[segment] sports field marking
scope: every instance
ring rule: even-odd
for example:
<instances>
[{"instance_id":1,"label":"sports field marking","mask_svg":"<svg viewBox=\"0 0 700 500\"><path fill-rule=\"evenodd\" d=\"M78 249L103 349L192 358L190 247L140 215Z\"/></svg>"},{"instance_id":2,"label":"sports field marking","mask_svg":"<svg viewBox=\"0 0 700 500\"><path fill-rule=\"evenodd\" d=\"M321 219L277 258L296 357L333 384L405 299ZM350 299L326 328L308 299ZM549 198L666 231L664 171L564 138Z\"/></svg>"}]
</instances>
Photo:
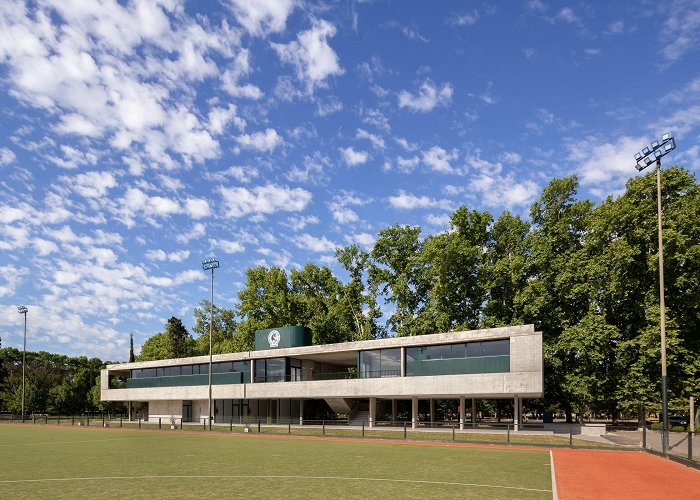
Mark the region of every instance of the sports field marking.
<instances>
[{"instance_id":1,"label":"sports field marking","mask_svg":"<svg viewBox=\"0 0 700 500\"><path fill-rule=\"evenodd\" d=\"M36 479L6 480L0 480L0 484L80 481L105 480L128 480L151 479L292 479L315 480L326 480L365 481L399 483L458 486L526 491L539 492L549 492L553 490L497 485L470 483L403 479L326 476L269 475L154 475L146 475L142 476L110 476Z\"/></svg>"},{"instance_id":2,"label":"sports field marking","mask_svg":"<svg viewBox=\"0 0 700 500\"><path fill-rule=\"evenodd\" d=\"M52 445L67 444L82 443L103 442L114 441L137 440L143 439L139 437L131 437L129 438L122 438L104 439L88 440L66 441L45 442L31 443L0 444L0 447L30 446L43 446ZM159 437L160 436L150 436L151 439Z\"/></svg>"},{"instance_id":3,"label":"sports field marking","mask_svg":"<svg viewBox=\"0 0 700 500\"><path fill-rule=\"evenodd\" d=\"M553 500L558 500L557 488L556 483L555 469L554 464L554 460L552 450L549 451L550 458L551 476L552 490Z\"/></svg>"}]
</instances>

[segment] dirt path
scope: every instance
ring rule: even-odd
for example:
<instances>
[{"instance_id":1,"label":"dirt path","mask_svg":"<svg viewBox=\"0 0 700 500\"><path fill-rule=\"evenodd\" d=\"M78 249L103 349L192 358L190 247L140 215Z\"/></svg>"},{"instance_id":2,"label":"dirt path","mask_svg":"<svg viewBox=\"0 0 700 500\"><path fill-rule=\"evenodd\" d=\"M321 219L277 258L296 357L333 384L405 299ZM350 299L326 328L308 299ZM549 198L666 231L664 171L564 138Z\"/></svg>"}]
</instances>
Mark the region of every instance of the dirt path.
<instances>
[{"instance_id":1,"label":"dirt path","mask_svg":"<svg viewBox=\"0 0 700 500\"><path fill-rule=\"evenodd\" d=\"M590 450L553 449L553 454L557 486L558 500L587 499L664 499L683 500L700 499L700 471L682 465L659 457L641 452L633 452Z\"/></svg>"}]
</instances>

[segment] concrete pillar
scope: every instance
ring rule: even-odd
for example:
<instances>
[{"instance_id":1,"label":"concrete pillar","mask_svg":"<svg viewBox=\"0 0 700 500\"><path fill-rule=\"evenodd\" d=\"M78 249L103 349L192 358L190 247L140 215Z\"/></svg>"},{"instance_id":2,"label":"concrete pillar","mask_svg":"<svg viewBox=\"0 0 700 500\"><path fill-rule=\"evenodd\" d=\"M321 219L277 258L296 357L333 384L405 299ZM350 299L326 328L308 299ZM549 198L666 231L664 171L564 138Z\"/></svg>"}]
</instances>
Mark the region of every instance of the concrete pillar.
<instances>
[{"instance_id":1,"label":"concrete pillar","mask_svg":"<svg viewBox=\"0 0 700 500\"><path fill-rule=\"evenodd\" d=\"M435 411L435 400L431 398L430 399L430 419L431 427L432 427L435 421L434 415Z\"/></svg>"},{"instance_id":2,"label":"concrete pillar","mask_svg":"<svg viewBox=\"0 0 700 500\"><path fill-rule=\"evenodd\" d=\"M465 416L465 412L466 410L465 406L466 400L465 396L460 396L459 403L459 426L460 430L464 430Z\"/></svg>"},{"instance_id":3,"label":"concrete pillar","mask_svg":"<svg viewBox=\"0 0 700 500\"><path fill-rule=\"evenodd\" d=\"M251 359L250 362L251 373L250 374L250 379L251 383L255 382L255 359Z\"/></svg>"},{"instance_id":4,"label":"concrete pillar","mask_svg":"<svg viewBox=\"0 0 700 500\"><path fill-rule=\"evenodd\" d=\"M392 422L395 422L396 420L397 408L397 401L396 399L392 399Z\"/></svg>"},{"instance_id":5,"label":"concrete pillar","mask_svg":"<svg viewBox=\"0 0 700 500\"><path fill-rule=\"evenodd\" d=\"M412 396L412 429L416 429L418 421L418 398L414 396L413 398Z\"/></svg>"},{"instance_id":6,"label":"concrete pillar","mask_svg":"<svg viewBox=\"0 0 700 500\"><path fill-rule=\"evenodd\" d=\"M299 416L299 425L301 426L303 425L304 407L304 400L302 399L300 399L299 406L300 411Z\"/></svg>"},{"instance_id":7,"label":"concrete pillar","mask_svg":"<svg viewBox=\"0 0 700 500\"><path fill-rule=\"evenodd\" d=\"M476 422L476 399L474 398L472 398L471 403L471 416L472 424L475 424Z\"/></svg>"},{"instance_id":8,"label":"concrete pillar","mask_svg":"<svg viewBox=\"0 0 700 500\"><path fill-rule=\"evenodd\" d=\"M518 431L519 429L520 420L520 416L519 397L515 395L514 400L514 431Z\"/></svg>"},{"instance_id":9,"label":"concrete pillar","mask_svg":"<svg viewBox=\"0 0 700 500\"><path fill-rule=\"evenodd\" d=\"M405 347L401 347L400 350L400 375L401 377L405 377L406 370L405 369L405 364L406 358Z\"/></svg>"},{"instance_id":10,"label":"concrete pillar","mask_svg":"<svg viewBox=\"0 0 700 500\"><path fill-rule=\"evenodd\" d=\"M369 400L369 426L370 428L374 427L375 422L376 418L376 397L370 397Z\"/></svg>"}]
</instances>

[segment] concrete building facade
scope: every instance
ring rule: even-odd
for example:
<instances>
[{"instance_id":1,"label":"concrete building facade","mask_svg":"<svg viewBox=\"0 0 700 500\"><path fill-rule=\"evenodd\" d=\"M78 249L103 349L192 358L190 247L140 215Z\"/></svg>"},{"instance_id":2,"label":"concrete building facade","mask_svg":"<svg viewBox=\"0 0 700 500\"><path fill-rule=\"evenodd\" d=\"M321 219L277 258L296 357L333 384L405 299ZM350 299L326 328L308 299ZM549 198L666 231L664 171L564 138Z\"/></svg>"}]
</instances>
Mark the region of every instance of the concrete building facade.
<instances>
[{"instance_id":1,"label":"concrete building facade","mask_svg":"<svg viewBox=\"0 0 700 500\"><path fill-rule=\"evenodd\" d=\"M212 394L214 423L242 422L303 423L322 409L328 414L342 414L351 421L365 421L373 427L380 413L396 421L398 404L411 409L406 416L414 428L422 418L435 419L434 400L457 400L460 427L464 427L466 407L477 399L512 399L518 423L523 398L539 398L543 396L542 335L531 325L518 326L322 345L310 345L311 332L301 326L256 331L256 348L252 351L215 355L212 360ZM148 402L148 417L200 422L208 416L209 356L108 365L101 373L101 396L104 401ZM429 410L421 414L418 403L423 400L430 401Z\"/></svg>"}]
</instances>

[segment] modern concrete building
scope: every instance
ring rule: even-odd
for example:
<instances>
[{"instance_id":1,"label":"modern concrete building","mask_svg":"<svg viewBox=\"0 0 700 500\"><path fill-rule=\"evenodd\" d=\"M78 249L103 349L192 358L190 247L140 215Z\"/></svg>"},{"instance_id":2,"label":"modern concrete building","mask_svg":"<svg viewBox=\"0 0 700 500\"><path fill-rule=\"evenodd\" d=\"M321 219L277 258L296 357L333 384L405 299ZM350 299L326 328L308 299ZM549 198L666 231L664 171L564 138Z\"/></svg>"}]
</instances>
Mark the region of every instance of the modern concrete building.
<instances>
[{"instance_id":1,"label":"modern concrete building","mask_svg":"<svg viewBox=\"0 0 700 500\"><path fill-rule=\"evenodd\" d=\"M414 428L422 419L435 420L435 400L459 400L459 426L464 427L466 404L471 404L473 416L475 399L511 399L519 417L523 398L539 398L543 396L542 334L531 325L518 326L334 344L311 345L311 331L302 327L288 327L257 331L254 351L215 355L212 364L212 390L214 423L244 422L295 423L336 414L344 415L352 422L366 421L372 427L379 419L397 420L399 406L405 408L402 419L410 420ZM101 398L106 401L148 402L148 417L199 422L207 418L209 369L209 356L109 365L101 373ZM419 413L419 403L422 399L429 401L428 410ZM126 388L115 388L126 381Z\"/></svg>"}]
</instances>

